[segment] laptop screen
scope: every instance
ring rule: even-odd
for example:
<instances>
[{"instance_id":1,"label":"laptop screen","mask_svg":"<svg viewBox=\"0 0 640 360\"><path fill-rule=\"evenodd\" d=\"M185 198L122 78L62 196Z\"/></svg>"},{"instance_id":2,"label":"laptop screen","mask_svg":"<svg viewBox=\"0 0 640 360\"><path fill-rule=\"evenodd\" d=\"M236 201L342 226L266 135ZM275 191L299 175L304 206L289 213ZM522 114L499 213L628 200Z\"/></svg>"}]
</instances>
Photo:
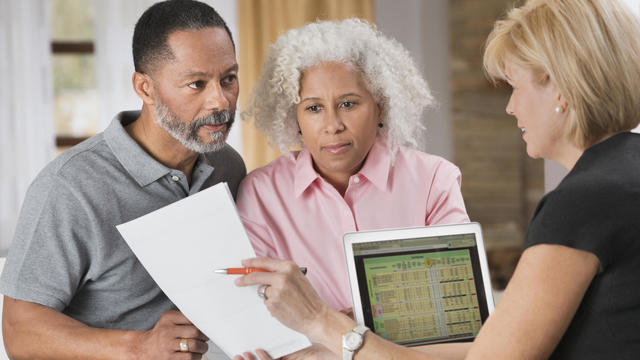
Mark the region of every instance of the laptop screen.
<instances>
[{"instance_id":1,"label":"laptop screen","mask_svg":"<svg viewBox=\"0 0 640 360\"><path fill-rule=\"evenodd\" d=\"M422 345L436 342L473 340L489 314L477 246L475 233L461 234L365 242L352 244L365 325L384 338L399 344L411 346Z\"/></svg>"}]
</instances>

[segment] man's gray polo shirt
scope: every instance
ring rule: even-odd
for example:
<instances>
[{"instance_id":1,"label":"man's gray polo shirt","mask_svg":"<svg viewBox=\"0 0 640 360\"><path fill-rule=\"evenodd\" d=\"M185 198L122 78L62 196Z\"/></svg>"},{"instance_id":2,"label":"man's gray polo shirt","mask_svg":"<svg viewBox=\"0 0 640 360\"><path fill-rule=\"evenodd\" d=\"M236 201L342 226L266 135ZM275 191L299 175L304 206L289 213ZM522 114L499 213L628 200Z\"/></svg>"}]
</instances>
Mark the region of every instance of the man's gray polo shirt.
<instances>
[{"instance_id":1,"label":"man's gray polo shirt","mask_svg":"<svg viewBox=\"0 0 640 360\"><path fill-rule=\"evenodd\" d=\"M246 173L242 158L229 145L220 151L200 156L193 169L190 187L183 172L166 167L151 157L128 135L123 126L137 119L140 112L125 112L119 114L105 131L63 153L43 170L29 188L21 212L16 232L0 281L0 292L10 297L49 306L93 327L146 330L152 327L164 311L175 308L151 278L121 237L115 226L151 212L225 180L235 196L239 183ZM215 240L216 229L202 223L202 231L209 231ZM176 247L180 245L181 239L175 238Z\"/></svg>"}]
</instances>

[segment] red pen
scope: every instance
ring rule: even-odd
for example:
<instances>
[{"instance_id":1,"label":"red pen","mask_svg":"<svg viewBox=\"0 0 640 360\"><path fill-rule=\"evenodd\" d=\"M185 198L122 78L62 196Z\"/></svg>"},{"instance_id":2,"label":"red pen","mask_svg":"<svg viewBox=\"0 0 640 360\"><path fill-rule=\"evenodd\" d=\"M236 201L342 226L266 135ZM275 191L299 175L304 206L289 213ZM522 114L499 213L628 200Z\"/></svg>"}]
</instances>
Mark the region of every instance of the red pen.
<instances>
[{"instance_id":1,"label":"red pen","mask_svg":"<svg viewBox=\"0 0 640 360\"><path fill-rule=\"evenodd\" d=\"M233 268L217 269L213 271L216 273L221 274L238 275L242 275L249 274L253 272L268 272L270 271L262 268L254 267L244 267L242 268ZM307 271L307 267L300 267L301 272L306 275Z\"/></svg>"}]
</instances>

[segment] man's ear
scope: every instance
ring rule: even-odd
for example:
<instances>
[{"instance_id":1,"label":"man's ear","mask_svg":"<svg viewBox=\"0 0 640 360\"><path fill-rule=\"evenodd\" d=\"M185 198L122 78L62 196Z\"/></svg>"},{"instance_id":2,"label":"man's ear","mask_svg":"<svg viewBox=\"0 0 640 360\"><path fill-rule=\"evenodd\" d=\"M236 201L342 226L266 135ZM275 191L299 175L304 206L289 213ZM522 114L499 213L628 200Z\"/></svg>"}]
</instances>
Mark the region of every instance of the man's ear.
<instances>
[{"instance_id":1,"label":"man's ear","mask_svg":"<svg viewBox=\"0 0 640 360\"><path fill-rule=\"evenodd\" d=\"M155 99L153 79L147 75L139 72L134 72L132 78L132 82L133 88L136 93L146 105L155 105Z\"/></svg>"}]
</instances>

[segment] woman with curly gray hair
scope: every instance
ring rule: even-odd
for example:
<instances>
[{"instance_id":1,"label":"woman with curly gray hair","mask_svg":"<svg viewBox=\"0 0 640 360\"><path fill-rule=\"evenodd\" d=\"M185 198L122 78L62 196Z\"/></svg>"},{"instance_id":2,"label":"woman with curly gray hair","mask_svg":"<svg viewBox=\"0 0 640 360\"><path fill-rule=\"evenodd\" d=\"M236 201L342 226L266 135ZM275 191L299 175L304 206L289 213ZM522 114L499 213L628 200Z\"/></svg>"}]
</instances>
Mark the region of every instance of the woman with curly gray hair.
<instances>
[{"instance_id":1,"label":"woman with curly gray hair","mask_svg":"<svg viewBox=\"0 0 640 360\"><path fill-rule=\"evenodd\" d=\"M351 309L352 305L342 245L342 234L350 231L468 222L460 190L460 173L457 167L442 158L420 152L407 146L416 146L416 132L421 126L421 113L434 102L427 86L406 50L397 42L384 36L369 24L356 18L339 22L316 22L291 31L279 37L271 47L261 75L244 116L253 118L257 127L285 154L268 165L249 174L241 184L237 202L239 211L257 255L291 260L310 268L308 278L324 300L337 310Z\"/></svg>"}]
</instances>

